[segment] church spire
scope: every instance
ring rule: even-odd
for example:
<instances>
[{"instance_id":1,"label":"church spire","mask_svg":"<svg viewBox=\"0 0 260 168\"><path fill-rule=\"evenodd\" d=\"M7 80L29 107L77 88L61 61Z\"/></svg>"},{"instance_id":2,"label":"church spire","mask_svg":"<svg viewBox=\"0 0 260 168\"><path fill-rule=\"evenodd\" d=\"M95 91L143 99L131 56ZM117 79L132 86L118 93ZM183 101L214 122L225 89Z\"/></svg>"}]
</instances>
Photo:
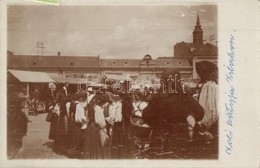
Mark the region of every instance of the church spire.
<instances>
[{"instance_id":1,"label":"church spire","mask_svg":"<svg viewBox=\"0 0 260 168\"><path fill-rule=\"evenodd\" d=\"M195 27L195 29L193 31L193 43L196 44L203 44L203 31L200 24L200 19L199 14L198 12L196 24Z\"/></svg>"},{"instance_id":2,"label":"church spire","mask_svg":"<svg viewBox=\"0 0 260 168\"><path fill-rule=\"evenodd\" d=\"M199 26L200 26L200 22L199 13L199 11L197 15L197 20L196 25Z\"/></svg>"}]
</instances>

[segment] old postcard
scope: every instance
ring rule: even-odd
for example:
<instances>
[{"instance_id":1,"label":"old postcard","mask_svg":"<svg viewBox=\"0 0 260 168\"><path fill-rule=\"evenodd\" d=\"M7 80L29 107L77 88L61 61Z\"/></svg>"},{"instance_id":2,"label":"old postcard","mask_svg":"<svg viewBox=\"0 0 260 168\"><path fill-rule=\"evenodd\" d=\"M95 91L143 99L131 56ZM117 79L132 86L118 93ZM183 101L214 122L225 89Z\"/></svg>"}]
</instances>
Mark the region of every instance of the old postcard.
<instances>
[{"instance_id":1,"label":"old postcard","mask_svg":"<svg viewBox=\"0 0 260 168\"><path fill-rule=\"evenodd\" d=\"M259 88L260 14L259 1L176 1L172 0L164 1L93 1L43 0L29 1L1 1L1 69L2 113L1 166L6 167L260 167L259 129Z\"/></svg>"}]
</instances>

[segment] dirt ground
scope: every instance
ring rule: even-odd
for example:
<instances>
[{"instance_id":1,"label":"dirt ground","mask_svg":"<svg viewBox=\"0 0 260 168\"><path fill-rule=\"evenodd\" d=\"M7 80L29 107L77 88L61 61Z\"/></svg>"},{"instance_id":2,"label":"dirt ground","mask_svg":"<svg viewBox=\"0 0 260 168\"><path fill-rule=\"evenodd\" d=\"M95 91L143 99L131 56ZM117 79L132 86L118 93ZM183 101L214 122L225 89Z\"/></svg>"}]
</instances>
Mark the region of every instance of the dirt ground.
<instances>
[{"instance_id":1,"label":"dirt ground","mask_svg":"<svg viewBox=\"0 0 260 168\"><path fill-rule=\"evenodd\" d=\"M218 159L218 138L216 138L210 143L201 138L197 138L191 142L180 136L170 136L168 146L166 146L164 151L160 148L146 148L145 150L136 148L131 140L130 140L126 150L131 152L127 155L126 155L125 159L144 159L142 158L151 159ZM43 113L36 116L30 116L30 120L33 121L28 123L28 131L27 135L23 140L23 146L16 155L14 159L70 159L64 155L56 154L53 150L53 141L49 140L48 138L50 123L45 121L47 114Z\"/></svg>"}]
</instances>

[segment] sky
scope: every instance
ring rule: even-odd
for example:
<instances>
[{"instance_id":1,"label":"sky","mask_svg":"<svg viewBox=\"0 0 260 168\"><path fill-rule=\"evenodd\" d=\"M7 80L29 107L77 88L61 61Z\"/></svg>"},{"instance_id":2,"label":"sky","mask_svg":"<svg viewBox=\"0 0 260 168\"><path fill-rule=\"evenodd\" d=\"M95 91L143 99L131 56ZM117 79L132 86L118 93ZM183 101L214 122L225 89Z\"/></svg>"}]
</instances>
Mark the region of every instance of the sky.
<instances>
[{"instance_id":1,"label":"sky","mask_svg":"<svg viewBox=\"0 0 260 168\"><path fill-rule=\"evenodd\" d=\"M217 37L217 5L202 5L198 6L182 5L122 5L106 6L102 5L96 6L65 6L17 5L8 7L7 21L8 29L8 50L17 55L38 55L37 42L44 42L43 55L56 55L60 51L62 56L99 56L102 58L113 58L142 59L144 55L149 54L154 58L165 56L173 56L173 45L183 41L188 42L192 42L192 32L196 23L197 13L199 12L201 26L204 32L204 40L209 43L210 35ZM41 56L41 49L39 53Z\"/></svg>"}]
</instances>

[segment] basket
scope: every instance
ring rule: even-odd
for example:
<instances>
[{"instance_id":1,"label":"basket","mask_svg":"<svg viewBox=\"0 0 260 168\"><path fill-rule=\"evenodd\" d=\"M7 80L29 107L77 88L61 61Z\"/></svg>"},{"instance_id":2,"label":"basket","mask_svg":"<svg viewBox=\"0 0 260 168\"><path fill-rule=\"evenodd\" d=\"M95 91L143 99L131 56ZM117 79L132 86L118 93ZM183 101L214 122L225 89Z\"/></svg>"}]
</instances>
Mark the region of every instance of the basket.
<instances>
[{"instance_id":1,"label":"basket","mask_svg":"<svg viewBox=\"0 0 260 168\"><path fill-rule=\"evenodd\" d=\"M138 116L135 115L135 113L132 113L130 117L130 123L135 126L141 128L147 129L151 129L151 127L145 123L144 122L142 118Z\"/></svg>"}]
</instances>

